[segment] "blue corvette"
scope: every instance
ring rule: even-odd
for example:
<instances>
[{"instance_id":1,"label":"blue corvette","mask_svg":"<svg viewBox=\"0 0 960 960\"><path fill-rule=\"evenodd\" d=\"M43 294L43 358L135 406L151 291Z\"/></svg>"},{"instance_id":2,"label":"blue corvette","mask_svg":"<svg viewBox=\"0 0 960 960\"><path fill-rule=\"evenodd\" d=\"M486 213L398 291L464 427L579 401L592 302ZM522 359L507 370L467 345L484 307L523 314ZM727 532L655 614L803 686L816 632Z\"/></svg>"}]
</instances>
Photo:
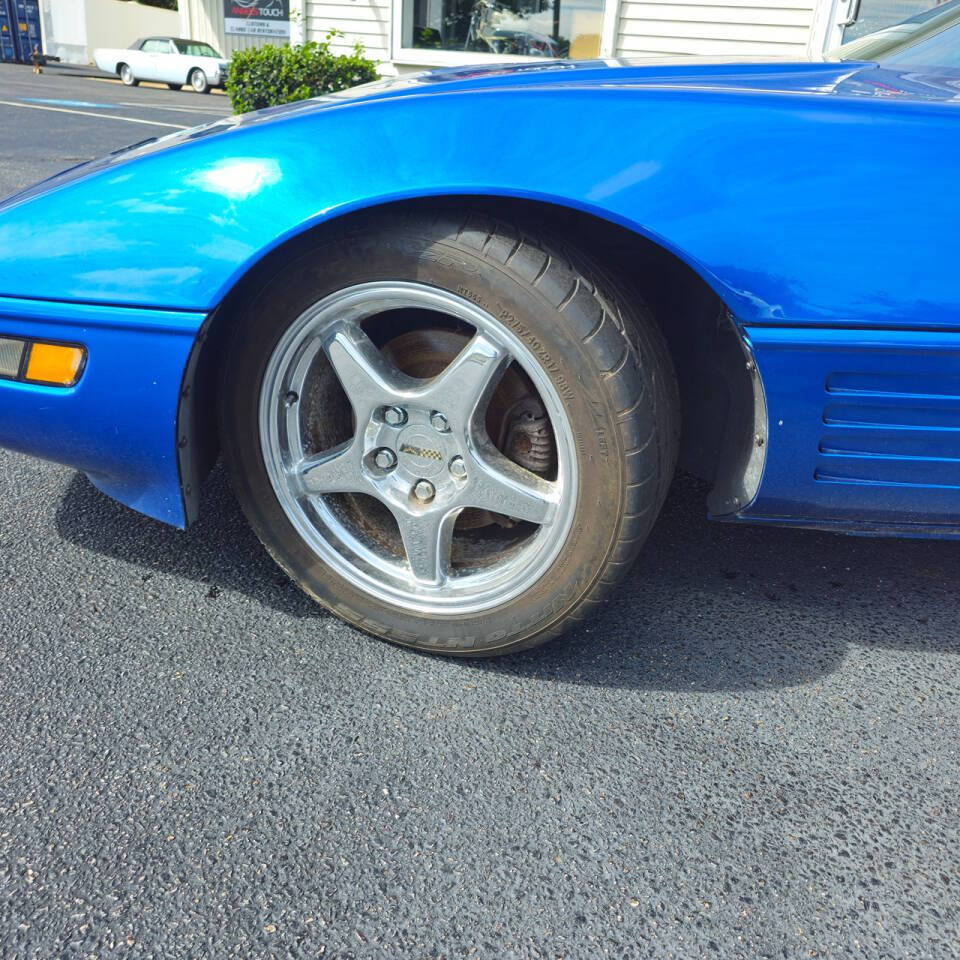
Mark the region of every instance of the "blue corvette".
<instances>
[{"instance_id":1,"label":"blue corvette","mask_svg":"<svg viewBox=\"0 0 960 960\"><path fill-rule=\"evenodd\" d=\"M197 516L201 483L220 450L249 521L279 564L318 601L363 630L412 647L456 654L494 654L541 644L588 614L625 572L656 520L677 463L712 482L708 511L717 520L790 524L864 534L960 537L960 278L953 255L960 211L960 9L954 0L914 20L856 41L822 63L555 63L436 72L210 124L82 165L0 203L0 444L76 467L104 492L163 522L183 527Z\"/></svg>"}]
</instances>

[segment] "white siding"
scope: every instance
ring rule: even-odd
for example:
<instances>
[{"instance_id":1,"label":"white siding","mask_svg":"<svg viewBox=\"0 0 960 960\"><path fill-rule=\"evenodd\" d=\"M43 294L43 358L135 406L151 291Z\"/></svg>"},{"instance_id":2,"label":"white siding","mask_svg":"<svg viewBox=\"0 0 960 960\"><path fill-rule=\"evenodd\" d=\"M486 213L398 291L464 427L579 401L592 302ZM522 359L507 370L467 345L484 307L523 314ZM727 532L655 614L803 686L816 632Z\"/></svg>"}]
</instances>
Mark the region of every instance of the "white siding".
<instances>
[{"instance_id":1,"label":"white siding","mask_svg":"<svg viewBox=\"0 0 960 960\"><path fill-rule=\"evenodd\" d=\"M612 55L626 57L657 57L681 55L784 57L804 58L808 47L816 4L827 0L619 0L619 12L612 20ZM291 9L301 8L303 34L306 40L322 41L331 28L343 34L332 41L333 52L350 53L355 42L361 43L367 56L386 65L390 63L392 0L292 0ZM190 20L193 37L221 45L227 55L240 48L262 45L263 40L223 35L223 0L180 0L181 18ZM430 62L428 51L424 61Z\"/></svg>"},{"instance_id":2,"label":"white siding","mask_svg":"<svg viewBox=\"0 0 960 960\"><path fill-rule=\"evenodd\" d=\"M701 0L679 3L674 0L621 0L615 55L628 57L687 55L728 56L782 56L804 58L807 49L816 0Z\"/></svg>"},{"instance_id":3,"label":"white siding","mask_svg":"<svg viewBox=\"0 0 960 960\"><path fill-rule=\"evenodd\" d=\"M331 29L339 30L344 36L335 38L330 44L334 53L347 53L352 51L354 43L358 41L363 45L366 56L377 61L388 61L390 57L390 37L391 7L390 0L304 0L303 9L306 40L322 41Z\"/></svg>"}]
</instances>

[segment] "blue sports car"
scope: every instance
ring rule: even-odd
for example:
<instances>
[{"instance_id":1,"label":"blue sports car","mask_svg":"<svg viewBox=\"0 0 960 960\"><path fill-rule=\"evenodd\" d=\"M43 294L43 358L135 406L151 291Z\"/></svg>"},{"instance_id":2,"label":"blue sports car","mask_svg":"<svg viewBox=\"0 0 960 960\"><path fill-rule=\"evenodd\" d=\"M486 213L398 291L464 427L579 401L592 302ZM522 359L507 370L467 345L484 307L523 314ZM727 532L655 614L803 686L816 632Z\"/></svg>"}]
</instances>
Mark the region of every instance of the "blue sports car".
<instances>
[{"instance_id":1,"label":"blue sports car","mask_svg":"<svg viewBox=\"0 0 960 960\"><path fill-rule=\"evenodd\" d=\"M72 465L104 492L165 523L183 527L197 517L202 480L220 452L250 523L278 563L318 601L364 631L413 647L452 654L494 654L535 646L587 616L626 571L652 528L677 464L713 482L707 509L716 520L789 524L854 533L960 537L960 278L952 252L960 220L960 0L953 0L920 17L855 41L821 62L558 62L429 73L222 121L140 145L65 172L0 204L0 445Z\"/></svg>"}]
</instances>

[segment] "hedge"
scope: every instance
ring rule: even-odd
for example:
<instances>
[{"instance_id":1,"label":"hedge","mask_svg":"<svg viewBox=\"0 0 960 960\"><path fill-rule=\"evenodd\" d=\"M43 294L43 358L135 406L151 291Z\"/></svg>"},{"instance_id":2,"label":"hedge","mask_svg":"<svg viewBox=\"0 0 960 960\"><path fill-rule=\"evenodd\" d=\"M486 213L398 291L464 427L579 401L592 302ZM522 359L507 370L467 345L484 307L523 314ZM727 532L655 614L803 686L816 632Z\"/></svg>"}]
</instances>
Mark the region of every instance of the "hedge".
<instances>
[{"instance_id":1,"label":"hedge","mask_svg":"<svg viewBox=\"0 0 960 960\"><path fill-rule=\"evenodd\" d=\"M376 63L364 57L362 47L358 42L350 55L335 55L330 52L330 41L336 34L331 32L322 43L310 42L296 46L266 46L237 51L232 56L226 87L235 113L242 113L337 91L378 79Z\"/></svg>"}]
</instances>

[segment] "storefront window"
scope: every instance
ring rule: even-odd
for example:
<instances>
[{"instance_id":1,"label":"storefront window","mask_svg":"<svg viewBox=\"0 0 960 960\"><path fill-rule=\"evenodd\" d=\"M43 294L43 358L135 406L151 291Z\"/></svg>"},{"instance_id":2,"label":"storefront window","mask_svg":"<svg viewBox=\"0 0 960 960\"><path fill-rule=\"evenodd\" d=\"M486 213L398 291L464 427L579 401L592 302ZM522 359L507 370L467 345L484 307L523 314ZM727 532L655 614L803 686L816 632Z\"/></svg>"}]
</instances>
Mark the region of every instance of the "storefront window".
<instances>
[{"instance_id":1,"label":"storefront window","mask_svg":"<svg viewBox=\"0 0 960 960\"><path fill-rule=\"evenodd\" d=\"M603 0L507 0L501 3L490 0L403 0L403 47L425 50L439 50L532 57L588 59L599 56L603 13Z\"/></svg>"}]
</instances>

